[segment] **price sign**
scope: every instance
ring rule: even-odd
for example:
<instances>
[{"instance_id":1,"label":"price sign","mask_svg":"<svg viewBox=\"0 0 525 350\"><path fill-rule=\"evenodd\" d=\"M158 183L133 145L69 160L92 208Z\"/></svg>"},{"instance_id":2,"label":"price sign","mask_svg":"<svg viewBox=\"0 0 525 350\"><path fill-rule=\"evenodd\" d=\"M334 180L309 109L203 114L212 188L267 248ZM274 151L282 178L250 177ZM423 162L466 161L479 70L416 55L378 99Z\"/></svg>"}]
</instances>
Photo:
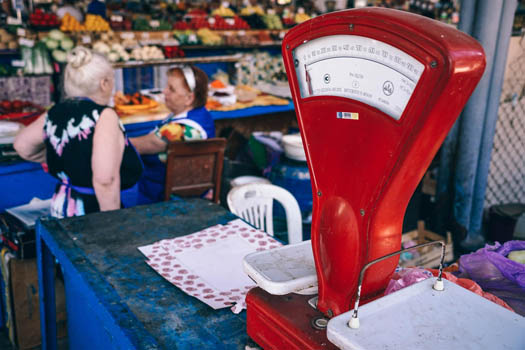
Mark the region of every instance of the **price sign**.
<instances>
[{"instance_id":1,"label":"price sign","mask_svg":"<svg viewBox=\"0 0 525 350\"><path fill-rule=\"evenodd\" d=\"M165 32L164 34L163 32L163 39L166 40L169 38L170 34L169 32Z\"/></svg>"},{"instance_id":2,"label":"price sign","mask_svg":"<svg viewBox=\"0 0 525 350\"><path fill-rule=\"evenodd\" d=\"M226 18L225 21L228 25L232 26L235 25L235 20L232 18Z\"/></svg>"},{"instance_id":3,"label":"price sign","mask_svg":"<svg viewBox=\"0 0 525 350\"><path fill-rule=\"evenodd\" d=\"M27 34L26 33L25 29L21 28L17 28L17 35L23 37Z\"/></svg>"},{"instance_id":4,"label":"price sign","mask_svg":"<svg viewBox=\"0 0 525 350\"><path fill-rule=\"evenodd\" d=\"M23 67L25 66L25 62L22 60L12 60L11 63L12 66L15 67Z\"/></svg>"},{"instance_id":5,"label":"price sign","mask_svg":"<svg viewBox=\"0 0 525 350\"><path fill-rule=\"evenodd\" d=\"M221 3L221 6L225 8L229 8L230 7L230 3L226 1L225 1Z\"/></svg>"},{"instance_id":6,"label":"price sign","mask_svg":"<svg viewBox=\"0 0 525 350\"><path fill-rule=\"evenodd\" d=\"M12 17L8 17L7 20L7 24L10 25L20 25L21 23L21 22L18 18Z\"/></svg>"},{"instance_id":7,"label":"price sign","mask_svg":"<svg viewBox=\"0 0 525 350\"><path fill-rule=\"evenodd\" d=\"M241 36L245 36L246 34L247 33L243 30L239 30L241 31L238 31L238 35Z\"/></svg>"},{"instance_id":8,"label":"price sign","mask_svg":"<svg viewBox=\"0 0 525 350\"><path fill-rule=\"evenodd\" d=\"M123 22L123 17L119 15L112 15L110 18L111 21L116 22Z\"/></svg>"},{"instance_id":9,"label":"price sign","mask_svg":"<svg viewBox=\"0 0 525 350\"><path fill-rule=\"evenodd\" d=\"M130 32L122 32L121 35L120 35L122 39L126 39L131 40L135 38L135 37L134 33Z\"/></svg>"},{"instance_id":10,"label":"price sign","mask_svg":"<svg viewBox=\"0 0 525 350\"><path fill-rule=\"evenodd\" d=\"M83 35L81 39L81 40L83 44L87 44L91 43L91 37L88 35Z\"/></svg>"},{"instance_id":11,"label":"price sign","mask_svg":"<svg viewBox=\"0 0 525 350\"><path fill-rule=\"evenodd\" d=\"M207 19L209 20L208 21L210 25L214 25L216 21L215 18L211 17Z\"/></svg>"},{"instance_id":12,"label":"price sign","mask_svg":"<svg viewBox=\"0 0 525 350\"><path fill-rule=\"evenodd\" d=\"M275 10L273 9L268 9L267 12L268 15L275 15Z\"/></svg>"},{"instance_id":13,"label":"price sign","mask_svg":"<svg viewBox=\"0 0 525 350\"><path fill-rule=\"evenodd\" d=\"M22 46L32 47L34 46L34 42L35 41L24 38L20 38L19 41L19 45Z\"/></svg>"},{"instance_id":14,"label":"price sign","mask_svg":"<svg viewBox=\"0 0 525 350\"><path fill-rule=\"evenodd\" d=\"M160 22L157 20L151 20L150 22L150 26L153 28L158 28L160 26Z\"/></svg>"},{"instance_id":15,"label":"price sign","mask_svg":"<svg viewBox=\"0 0 525 350\"><path fill-rule=\"evenodd\" d=\"M149 39L149 33L147 32L143 32L141 35L142 39L146 40Z\"/></svg>"}]
</instances>

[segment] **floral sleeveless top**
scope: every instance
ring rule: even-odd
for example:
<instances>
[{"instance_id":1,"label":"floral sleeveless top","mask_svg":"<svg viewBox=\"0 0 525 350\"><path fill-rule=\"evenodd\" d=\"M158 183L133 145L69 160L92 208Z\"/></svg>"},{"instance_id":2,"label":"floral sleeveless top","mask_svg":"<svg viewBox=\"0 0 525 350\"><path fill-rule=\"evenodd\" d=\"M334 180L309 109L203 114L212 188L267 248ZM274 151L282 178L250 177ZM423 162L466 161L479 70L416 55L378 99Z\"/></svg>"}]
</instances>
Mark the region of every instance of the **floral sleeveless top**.
<instances>
[{"instance_id":1,"label":"floral sleeveless top","mask_svg":"<svg viewBox=\"0 0 525 350\"><path fill-rule=\"evenodd\" d=\"M100 210L93 188L92 180L93 174L91 166L92 157L93 139L96 124L103 110L108 107L97 104L91 100L84 98L76 98L67 100L54 106L48 111L44 126L44 140L46 147L47 164L49 173L60 181L55 190L52 200L51 215L58 218L83 215ZM120 170L121 190L129 189L137 183L142 173L142 163L135 149L129 141L121 124L121 128L125 138L125 147Z\"/></svg>"}]
</instances>

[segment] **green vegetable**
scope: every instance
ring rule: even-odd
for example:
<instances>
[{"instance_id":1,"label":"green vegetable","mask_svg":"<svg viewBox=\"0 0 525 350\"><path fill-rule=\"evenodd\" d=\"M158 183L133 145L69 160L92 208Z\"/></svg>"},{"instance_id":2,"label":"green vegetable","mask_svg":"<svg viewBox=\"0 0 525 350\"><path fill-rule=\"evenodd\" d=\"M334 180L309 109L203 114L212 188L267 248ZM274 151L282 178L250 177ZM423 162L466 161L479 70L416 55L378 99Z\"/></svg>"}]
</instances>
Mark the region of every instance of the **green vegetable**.
<instances>
[{"instance_id":1,"label":"green vegetable","mask_svg":"<svg viewBox=\"0 0 525 350\"><path fill-rule=\"evenodd\" d=\"M59 45L59 42L50 38L48 38L45 42L48 49L51 50L57 49Z\"/></svg>"},{"instance_id":2,"label":"green vegetable","mask_svg":"<svg viewBox=\"0 0 525 350\"><path fill-rule=\"evenodd\" d=\"M20 49L21 57L24 62L24 71L23 69L24 74L33 74L33 63L32 58L33 60L32 53L32 49L29 47L25 46L21 46Z\"/></svg>"},{"instance_id":3,"label":"green vegetable","mask_svg":"<svg viewBox=\"0 0 525 350\"><path fill-rule=\"evenodd\" d=\"M60 63L65 63L67 60L67 53L64 51L57 49L56 49L52 51L52 56L54 60Z\"/></svg>"},{"instance_id":4,"label":"green vegetable","mask_svg":"<svg viewBox=\"0 0 525 350\"><path fill-rule=\"evenodd\" d=\"M40 45L39 48L40 51L43 59L44 70L44 74L53 74L54 71L51 62L49 51L46 46L47 45Z\"/></svg>"},{"instance_id":5,"label":"green vegetable","mask_svg":"<svg viewBox=\"0 0 525 350\"><path fill-rule=\"evenodd\" d=\"M44 61L41 48L45 48L42 43L38 42L34 47L33 46L32 53L33 73L38 75L43 74L44 74Z\"/></svg>"},{"instance_id":6,"label":"green vegetable","mask_svg":"<svg viewBox=\"0 0 525 350\"><path fill-rule=\"evenodd\" d=\"M64 33L57 29L52 29L48 34L49 38L54 39L52 40L60 41L65 38L66 38L66 35Z\"/></svg>"},{"instance_id":7,"label":"green vegetable","mask_svg":"<svg viewBox=\"0 0 525 350\"><path fill-rule=\"evenodd\" d=\"M68 38L64 38L64 39L60 41L60 47L66 51L68 51L72 49L74 45L73 41L72 40Z\"/></svg>"}]
</instances>

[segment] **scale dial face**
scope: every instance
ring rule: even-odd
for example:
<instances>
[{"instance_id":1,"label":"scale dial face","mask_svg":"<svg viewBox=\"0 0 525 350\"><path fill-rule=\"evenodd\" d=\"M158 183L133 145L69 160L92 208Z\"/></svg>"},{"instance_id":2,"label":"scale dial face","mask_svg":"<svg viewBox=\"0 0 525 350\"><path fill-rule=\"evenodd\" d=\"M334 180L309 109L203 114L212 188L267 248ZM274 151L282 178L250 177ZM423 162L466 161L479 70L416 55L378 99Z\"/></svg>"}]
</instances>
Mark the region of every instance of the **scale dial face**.
<instances>
[{"instance_id":1,"label":"scale dial face","mask_svg":"<svg viewBox=\"0 0 525 350\"><path fill-rule=\"evenodd\" d=\"M338 96L357 100L380 110L396 120L400 119L424 70L424 65L409 54L381 41L361 36L351 35L332 35L312 40L298 46L293 52L294 64L302 98L317 96Z\"/></svg>"}]
</instances>

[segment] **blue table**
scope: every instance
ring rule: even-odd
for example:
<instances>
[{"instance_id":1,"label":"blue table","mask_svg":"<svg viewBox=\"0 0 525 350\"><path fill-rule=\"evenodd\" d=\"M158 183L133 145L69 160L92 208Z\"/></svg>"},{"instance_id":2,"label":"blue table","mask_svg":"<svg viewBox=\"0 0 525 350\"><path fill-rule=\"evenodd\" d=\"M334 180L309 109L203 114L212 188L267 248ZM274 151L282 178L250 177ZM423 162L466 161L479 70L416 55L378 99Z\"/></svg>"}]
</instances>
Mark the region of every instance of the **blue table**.
<instances>
[{"instance_id":1,"label":"blue table","mask_svg":"<svg viewBox=\"0 0 525 350\"><path fill-rule=\"evenodd\" d=\"M237 218L222 207L202 199L188 199L154 204L60 220L51 219L37 223L37 251L40 297L40 311L43 349L56 349L56 339L54 287L55 258L61 266L65 284L69 344L71 349L243 349L250 342L245 330L245 311L236 316L228 309L215 310L196 299L189 296L165 280L145 263L145 258L136 248L159 240L188 234L216 224L222 224Z\"/></svg>"},{"instance_id":2,"label":"blue table","mask_svg":"<svg viewBox=\"0 0 525 350\"><path fill-rule=\"evenodd\" d=\"M51 197L57 184L57 180L43 170L40 164L22 161L8 164L0 164L0 212L8 208L28 203L32 198L37 197L41 199L47 199Z\"/></svg>"},{"instance_id":3,"label":"blue table","mask_svg":"<svg viewBox=\"0 0 525 350\"><path fill-rule=\"evenodd\" d=\"M21 161L6 165L0 163L0 191L2 191L0 198L0 213L7 208L28 203L34 197L38 197L42 199L47 199L52 196L57 181L51 176L43 171L39 164ZM294 107L291 101L288 105L278 106L269 106L253 107L234 111L222 112L211 112L212 116L214 120L222 120L261 116L267 116L285 112L294 112ZM155 128L161 120L152 121L127 124L125 126L128 136L134 137L146 134Z\"/></svg>"}]
</instances>

